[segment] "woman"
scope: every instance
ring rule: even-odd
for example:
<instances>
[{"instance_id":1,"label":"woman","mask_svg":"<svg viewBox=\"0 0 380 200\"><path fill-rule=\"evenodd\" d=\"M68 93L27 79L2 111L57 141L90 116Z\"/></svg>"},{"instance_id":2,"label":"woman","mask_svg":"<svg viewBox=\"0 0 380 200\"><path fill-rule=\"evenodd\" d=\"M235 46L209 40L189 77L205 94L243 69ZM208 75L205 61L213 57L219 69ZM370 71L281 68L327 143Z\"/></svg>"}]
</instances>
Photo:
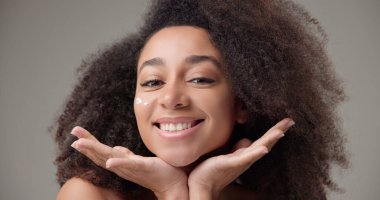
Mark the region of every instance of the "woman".
<instances>
[{"instance_id":1,"label":"woman","mask_svg":"<svg viewBox=\"0 0 380 200\"><path fill-rule=\"evenodd\" d=\"M83 64L81 78L58 121L56 137L60 150L57 160L59 184L63 185L57 199L148 199L156 197L162 199L326 199L326 187L334 190L338 188L330 178L329 170L332 162L347 166L335 108L345 97L324 50L324 34L317 22L300 7L289 1L196 1L162 0L154 3L147 15L145 23L137 34L128 37ZM297 125L291 128L295 121Z\"/></svg>"}]
</instances>

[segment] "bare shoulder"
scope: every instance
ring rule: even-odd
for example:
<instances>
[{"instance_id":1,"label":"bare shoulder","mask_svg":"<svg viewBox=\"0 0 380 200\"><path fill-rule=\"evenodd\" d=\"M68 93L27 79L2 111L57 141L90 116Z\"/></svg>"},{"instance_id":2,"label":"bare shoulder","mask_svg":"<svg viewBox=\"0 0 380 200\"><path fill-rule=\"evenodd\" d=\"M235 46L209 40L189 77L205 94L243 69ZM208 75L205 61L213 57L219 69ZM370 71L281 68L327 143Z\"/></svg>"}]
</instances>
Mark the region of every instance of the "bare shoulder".
<instances>
[{"instance_id":1,"label":"bare shoulder","mask_svg":"<svg viewBox=\"0 0 380 200\"><path fill-rule=\"evenodd\" d=\"M56 200L112 200L118 200L120 199L115 192L96 186L89 182L85 180L78 178L72 178L66 182L61 188L57 195L57 196Z\"/></svg>"}]
</instances>

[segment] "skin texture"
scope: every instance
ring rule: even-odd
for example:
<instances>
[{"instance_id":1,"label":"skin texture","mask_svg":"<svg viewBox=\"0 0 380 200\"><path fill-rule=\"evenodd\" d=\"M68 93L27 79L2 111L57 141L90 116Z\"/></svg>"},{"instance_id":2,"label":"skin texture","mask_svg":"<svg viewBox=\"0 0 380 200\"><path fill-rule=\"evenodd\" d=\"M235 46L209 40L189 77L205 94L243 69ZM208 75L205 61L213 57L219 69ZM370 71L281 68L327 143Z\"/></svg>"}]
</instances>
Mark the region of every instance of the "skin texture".
<instances>
[{"instance_id":1,"label":"skin texture","mask_svg":"<svg viewBox=\"0 0 380 200\"><path fill-rule=\"evenodd\" d=\"M235 143L244 137L254 141L262 136L281 119L289 117L298 123L287 132L287 136L280 140L267 155L250 166L239 178L241 186L257 193L265 194L267 199L291 200L298 199L326 199L326 193L339 189L330 176L331 167L335 165L342 167L348 166L344 145L345 139L341 129L337 108L345 98L342 86L333 69L325 50L326 36L318 21L310 16L302 7L290 1L280 0L267 1L257 0L248 1L234 0L158 0L153 2L144 19L144 23L135 33L128 36L86 59L78 70L78 83L64 105L63 111L51 129L54 134L58 149L56 161L58 182L62 185L74 177L78 177L98 187L113 189L126 199L149 193L149 190L99 166L100 164L72 148L71 144L79 138L69 134L76 125L86 129L101 143L109 147L120 146L127 148L137 155L148 157L156 156L144 145L139 133L134 112L138 59L147 41L157 32L164 28L174 26L192 26L202 28L208 32L211 42L219 52L224 64L222 70L228 78L235 97L235 102L239 102L247 115L246 123L234 126L231 136L222 152L213 152L214 154L201 157L200 162L209 157L229 153ZM150 99L143 99L142 107L146 101L149 105Z\"/></svg>"},{"instance_id":2,"label":"skin texture","mask_svg":"<svg viewBox=\"0 0 380 200\"><path fill-rule=\"evenodd\" d=\"M207 32L203 29L187 26L178 26L163 29L152 36L145 46L138 61L138 68L136 92L136 97L143 99L149 99L149 105L135 104L134 109L140 134L144 143L149 150L169 164L177 167L189 165L195 161L201 156L224 145L230 137L236 120L244 121L244 113L235 103L233 94L229 82L223 73L221 67L207 60L190 63L186 60L192 56L206 56L213 57L218 63L222 63L219 52L211 43ZM161 137L157 132L157 128L153 123L164 117L174 118L185 117L195 120L200 119L204 120L199 124L195 133L190 135L183 139L169 139ZM151 59L161 59L163 64L146 65L141 69L141 65ZM143 86L147 82L151 85Z\"/></svg>"}]
</instances>

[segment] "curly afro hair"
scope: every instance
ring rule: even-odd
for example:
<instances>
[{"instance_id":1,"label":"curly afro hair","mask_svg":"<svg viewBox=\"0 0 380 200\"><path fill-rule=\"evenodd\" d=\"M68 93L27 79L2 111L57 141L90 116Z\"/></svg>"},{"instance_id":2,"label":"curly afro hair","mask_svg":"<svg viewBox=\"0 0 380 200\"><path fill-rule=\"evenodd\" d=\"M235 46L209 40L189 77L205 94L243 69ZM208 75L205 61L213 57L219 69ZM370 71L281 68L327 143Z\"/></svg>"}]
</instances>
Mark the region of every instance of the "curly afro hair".
<instances>
[{"instance_id":1,"label":"curly afro hair","mask_svg":"<svg viewBox=\"0 0 380 200\"><path fill-rule=\"evenodd\" d=\"M226 71L237 99L242 102L247 111L249 121L238 130L244 132L244 137L256 140L278 121L285 117L291 117L297 123L274 148L270 153L250 167L239 179L242 185L266 196L266 199L326 199L327 190L340 190L329 175L333 163L346 169L348 162L344 147L345 139L342 134L340 120L337 114L337 107L346 97L325 50L326 36L318 21L310 16L302 7L290 1L282 0L158 0L153 2L142 26L136 33L128 36L85 60L78 70L79 81L65 105L64 111L52 127L59 150L56 160L58 181L61 185L74 176L85 179L98 186L113 189L125 195L137 195L148 190L97 166L91 161L69 146L76 139L68 133L77 125L84 127L102 142L110 146L122 145L129 148L138 154L148 156L152 155L145 147L139 135L133 110L137 62L141 50L151 35L164 27L182 25L201 27L208 31L211 41L221 53L225 62Z\"/></svg>"}]
</instances>

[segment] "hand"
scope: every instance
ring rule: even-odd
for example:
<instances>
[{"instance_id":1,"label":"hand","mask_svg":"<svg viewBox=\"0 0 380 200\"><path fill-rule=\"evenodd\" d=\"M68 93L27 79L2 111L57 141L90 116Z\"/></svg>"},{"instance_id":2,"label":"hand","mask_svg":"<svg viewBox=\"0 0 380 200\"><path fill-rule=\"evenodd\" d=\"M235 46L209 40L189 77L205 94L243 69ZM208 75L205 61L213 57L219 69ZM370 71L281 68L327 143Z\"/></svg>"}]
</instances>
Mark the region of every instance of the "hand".
<instances>
[{"instance_id":1,"label":"hand","mask_svg":"<svg viewBox=\"0 0 380 200\"><path fill-rule=\"evenodd\" d=\"M236 151L232 153L209 158L196 167L190 174L188 178L188 182L190 194L190 199L217 199L218 195L224 188L238 177L254 163L270 151L279 139L284 136L284 132L295 123L290 119L288 118L282 120L269 130L260 138L253 143L247 139L240 140L235 146Z\"/></svg>"},{"instance_id":2,"label":"hand","mask_svg":"<svg viewBox=\"0 0 380 200\"><path fill-rule=\"evenodd\" d=\"M119 176L149 189L152 190L159 199L176 199L179 195L181 199L186 199L188 197L187 176L183 170L173 167L157 157L145 157L137 155L125 147L117 146L112 148L99 142L97 139L86 130L80 127L76 127L72 130L72 134L80 138L71 145L73 147L93 161L94 163L115 173Z\"/></svg>"}]
</instances>

